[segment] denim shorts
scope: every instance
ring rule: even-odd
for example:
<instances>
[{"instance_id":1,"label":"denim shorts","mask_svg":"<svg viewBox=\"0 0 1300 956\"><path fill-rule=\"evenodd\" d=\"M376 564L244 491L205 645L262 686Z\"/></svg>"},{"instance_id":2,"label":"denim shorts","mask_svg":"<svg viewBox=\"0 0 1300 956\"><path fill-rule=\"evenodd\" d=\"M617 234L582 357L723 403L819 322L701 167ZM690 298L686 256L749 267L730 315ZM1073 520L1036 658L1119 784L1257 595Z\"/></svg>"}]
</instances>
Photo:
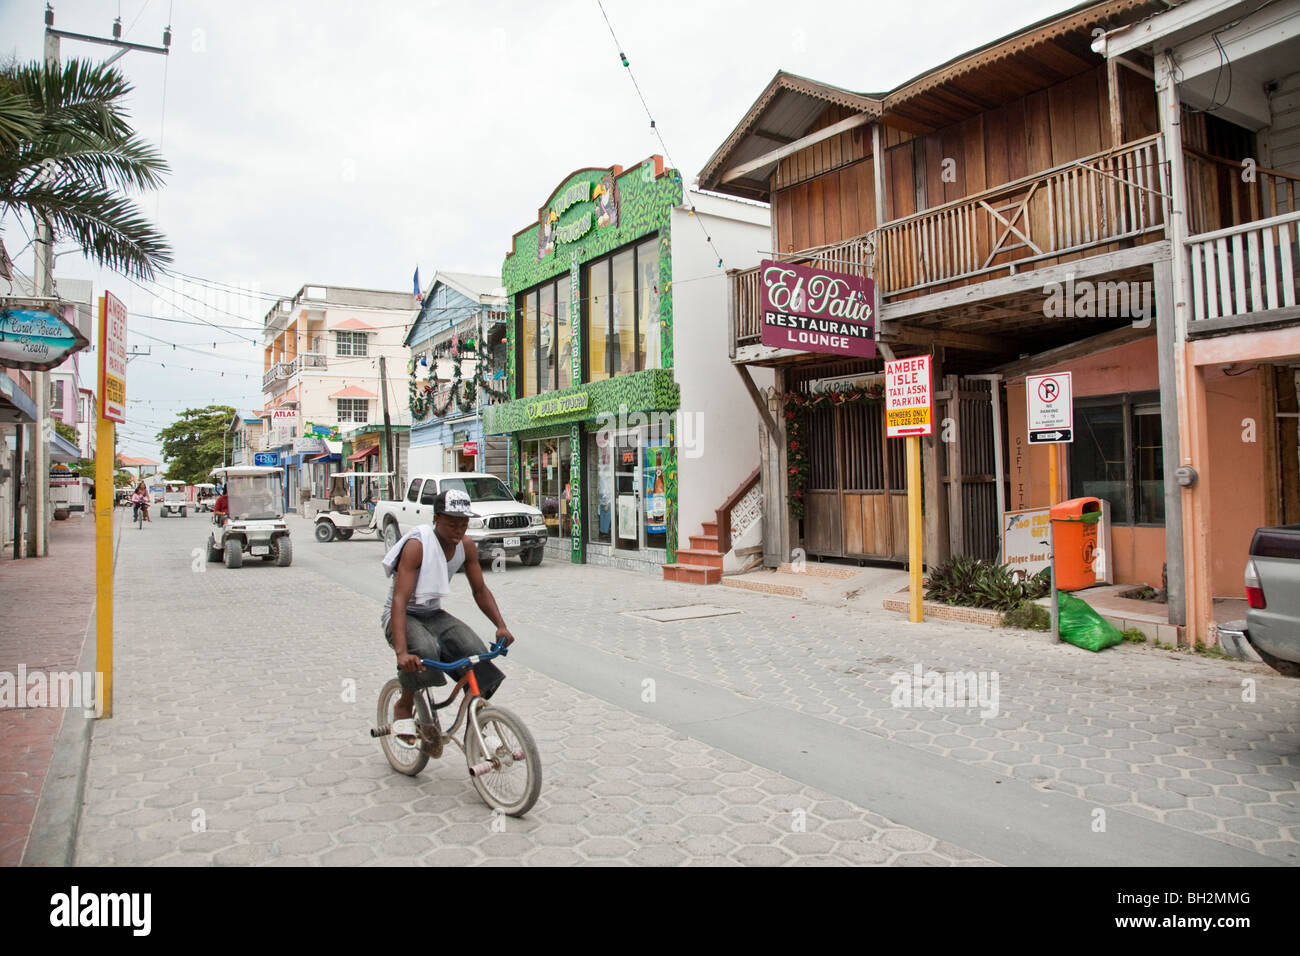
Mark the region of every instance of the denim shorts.
<instances>
[{"instance_id":1,"label":"denim shorts","mask_svg":"<svg viewBox=\"0 0 1300 956\"><path fill-rule=\"evenodd\" d=\"M446 662L485 652L489 649L470 627L446 611L439 609L425 616L406 612L407 652L424 658ZM446 684L446 674L434 668L425 668L415 672L396 671L404 692ZM505 676L490 660L474 665L474 672L482 695L489 700ZM385 637L391 648L394 642L390 623L384 627ZM451 674L457 681L463 676L465 668Z\"/></svg>"}]
</instances>

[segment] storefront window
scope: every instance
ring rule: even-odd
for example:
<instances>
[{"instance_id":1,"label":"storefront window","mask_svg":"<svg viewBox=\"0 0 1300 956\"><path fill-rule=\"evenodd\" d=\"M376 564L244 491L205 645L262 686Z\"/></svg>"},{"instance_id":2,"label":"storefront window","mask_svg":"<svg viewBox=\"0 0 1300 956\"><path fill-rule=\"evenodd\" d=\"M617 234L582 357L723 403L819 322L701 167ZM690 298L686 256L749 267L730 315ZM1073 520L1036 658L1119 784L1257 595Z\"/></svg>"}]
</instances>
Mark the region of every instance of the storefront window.
<instances>
[{"instance_id":1,"label":"storefront window","mask_svg":"<svg viewBox=\"0 0 1300 956\"><path fill-rule=\"evenodd\" d=\"M648 240L635 247L629 247L587 266L585 271L588 293L586 317L588 333L588 382L660 366L660 341L657 240Z\"/></svg>"},{"instance_id":2,"label":"storefront window","mask_svg":"<svg viewBox=\"0 0 1300 956\"><path fill-rule=\"evenodd\" d=\"M558 388L563 389L572 386L572 326L570 320L570 306L571 282L567 275L556 284L556 334L558 361Z\"/></svg>"},{"instance_id":3,"label":"storefront window","mask_svg":"<svg viewBox=\"0 0 1300 956\"><path fill-rule=\"evenodd\" d=\"M519 397L529 397L538 394L537 359L537 318L538 308L536 291L520 296L520 311L521 353L519 384Z\"/></svg>"},{"instance_id":4,"label":"storefront window","mask_svg":"<svg viewBox=\"0 0 1300 956\"><path fill-rule=\"evenodd\" d=\"M1110 502L1112 525L1163 525L1165 521L1163 479L1163 448L1159 405L1152 402L1135 402L1132 396L1124 395L1117 401L1104 404L1075 403L1076 430L1074 443L1069 444L1070 496L1094 496Z\"/></svg>"},{"instance_id":5,"label":"storefront window","mask_svg":"<svg viewBox=\"0 0 1300 956\"><path fill-rule=\"evenodd\" d=\"M527 502L541 511L550 537L567 537L571 532L572 496L570 477L571 458L569 437L553 437L521 442L521 461L524 477L524 490Z\"/></svg>"},{"instance_id":6,"label":"storefront window","mask_svg":"<svg viewBox=\"0 0 1300 956\"><path fill-rule=\"evenodd\" d=\"M636 252L638 287L637 291L639 332L638 347L638 367L644 369L656 369L660 367L660 326L658 281L659 273L658 242L652 239L638 246Z\"/></svg>"},{"instance_id":7,"label":"storefront window","mask_svg":"<svg viewBox=\"0 0 1300 956\"><path fill-rule=\"evenodd\" d=\"M592 454L588 456L588 469L586 489L586 497L589 504L587 540L609 544L611 540L613 508L613 465L614 443L612 434L605 429L593 435L591 441Z\"/></svg>"},{"instance_id":8,"label":"storefront window","mask_svg":"<svg viewBox=\"0 0 1300 956\"><path fill-rule=\"evenodd\" d=\"M547 284L540 288L540 311L538 332L541 356L540 360L541 382L539 391L546 391L555 388L556 357L555 316L556 297L554 284Z\"/></svg>"},{"instance_id":9,"label":"storefront window","mask_svg":"<svg viewBox=\"0 0 1300 956\"><path fill-rule=\"evenodd\" d=\"M587 294L585 306L587 363L588 369L587 381L594 382L608 378L608 330L610 301L608 260L603 260L587 268Z\"/></svg>"}]
</instances>

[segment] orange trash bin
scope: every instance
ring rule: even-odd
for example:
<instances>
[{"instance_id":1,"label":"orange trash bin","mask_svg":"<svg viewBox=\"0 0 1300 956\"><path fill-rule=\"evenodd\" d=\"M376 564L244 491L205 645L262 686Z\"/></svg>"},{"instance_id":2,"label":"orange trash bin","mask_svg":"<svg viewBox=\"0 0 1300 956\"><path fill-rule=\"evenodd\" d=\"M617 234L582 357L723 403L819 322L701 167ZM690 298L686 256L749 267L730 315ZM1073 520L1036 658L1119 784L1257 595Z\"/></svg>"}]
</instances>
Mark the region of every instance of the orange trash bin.
<instances>
[{"instance_id":1,"label":"orange trash bin","mask_svg":"<svg viewBox=\"0 0 1300 956\"><path fill-rule=\"evenodd\" d=\"M1101 501L1095 497L1081 497L1061 502L1050 509L1052 528L1056 583L1058 590L1073 591L1096 585L1096 574L1093 564L1098 545L1098 528L1102 515Z\"/></svg>"}]
</instances>

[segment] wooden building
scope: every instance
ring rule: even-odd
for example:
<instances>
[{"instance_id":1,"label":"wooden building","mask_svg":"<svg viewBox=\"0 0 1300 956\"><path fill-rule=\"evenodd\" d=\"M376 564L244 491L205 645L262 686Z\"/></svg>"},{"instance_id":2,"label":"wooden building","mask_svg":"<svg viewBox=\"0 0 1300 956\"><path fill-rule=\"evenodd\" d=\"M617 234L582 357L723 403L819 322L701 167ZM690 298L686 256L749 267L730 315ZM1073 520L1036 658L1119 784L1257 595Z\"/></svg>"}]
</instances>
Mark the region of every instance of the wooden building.
<instances>
[{"instance_id":1,"label":"wooden building","mask_svg":"<svg viewBox=\"0 0 1300 956\"><path fill-rule=\"evenodd\" d=\"M763 446L765 564L785 562L796 546L821 556L898 560L906 556L902 450L884 438L883 408L872 404L823 405L807 415L795 477L802 485L802 520L791 519L791 460L784 403L847 379L868 385L885 358L930 352L936 397L935 434L924 442L925 560L930 565L957 554L997 558L1001 510L1047 504L1046 450L1026 445L1024 375L1075 368L1076 413L1094 440L1067 446L1058 496L1094 494L1111 500L1114 575L1118 580L1159 585L1168 549L1171 616L1181 616L1181 491L1174 478L1179 456L1172 262L1169 133L1188 169L1188 219L1194 232L1286 208L1293 177L1272 173L1270 196L1239 186L1227 170L1255 149L1254 132L1208 110L1162 121L1150 55L1103 56L1093 43L1167 8L1145 0L1108 0L1081 5L930 70L885 93L860 94L779 72L700 173L702 188L772 203L772 248L782 259L875 278L878 358L854 361L762 345L758 269L732 272L732 361L742 376L755 366L775 369L776 382L766 410L775 412Z\"/></svg>"}]
</instances>

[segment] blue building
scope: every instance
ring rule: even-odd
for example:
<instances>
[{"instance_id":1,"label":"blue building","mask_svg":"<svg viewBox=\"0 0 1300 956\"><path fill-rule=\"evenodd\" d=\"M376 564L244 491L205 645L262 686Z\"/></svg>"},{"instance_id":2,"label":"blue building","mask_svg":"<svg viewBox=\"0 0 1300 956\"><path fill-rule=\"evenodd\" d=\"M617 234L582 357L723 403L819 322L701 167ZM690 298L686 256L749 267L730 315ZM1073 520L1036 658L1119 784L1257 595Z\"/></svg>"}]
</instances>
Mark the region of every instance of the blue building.
<instances>
[{"instance_id":1,"label":"blue building","mask_svg":"<svg viewBox=\"0 0 1300 956\"><path fill-rule=\"evenodd\" d=\"M447 272L436 273L417 318L404 342L411 352L409 383L412 420L407 474L470 471L488 471L509 480L508 442L503 438L484 440L482 409L508 396L506 373L507 300L499 277ZM501 397L496 399L490 392L499 390Z\"/></svg>"}]
</instances>

